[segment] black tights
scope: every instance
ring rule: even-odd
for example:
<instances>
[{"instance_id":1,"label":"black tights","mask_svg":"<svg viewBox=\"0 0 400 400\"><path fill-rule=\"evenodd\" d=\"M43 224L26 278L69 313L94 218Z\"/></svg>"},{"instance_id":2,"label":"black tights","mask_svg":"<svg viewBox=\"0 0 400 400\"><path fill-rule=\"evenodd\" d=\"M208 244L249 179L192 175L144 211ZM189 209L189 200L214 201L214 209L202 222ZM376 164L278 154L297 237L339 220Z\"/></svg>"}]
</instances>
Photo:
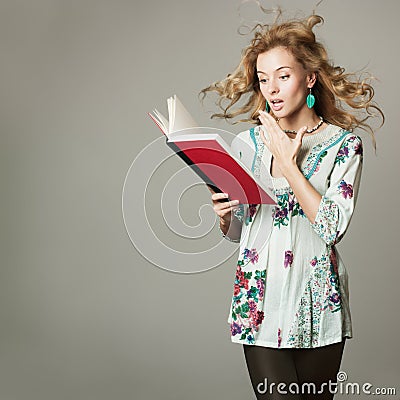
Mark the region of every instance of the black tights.
<instances>
[{"instance_id":1,"label":"black tights","mask_svg":"<svg viewBox=\"0 0 400 400\"><path fill-rule=\"evenodd\" d=\"M309 400L313 399L326 400L333 400L335 385L328 386L329 380L333 383L337 382L336 376L339 370L345 342L345 337L342 342L315 348L270 348L251 345L243 345L244 353L250 378L257 400L274 400L278 399L287 400ZM302 383L309 383L302 389ZM321 388L325 389L322 395L317 392L322 392ZM324 386L320 386L323 382L327 382ZM315 393L313 389L313 382L315 386ZM294 381L294 385L288 386Z\"/></svg>"}]
</instances>

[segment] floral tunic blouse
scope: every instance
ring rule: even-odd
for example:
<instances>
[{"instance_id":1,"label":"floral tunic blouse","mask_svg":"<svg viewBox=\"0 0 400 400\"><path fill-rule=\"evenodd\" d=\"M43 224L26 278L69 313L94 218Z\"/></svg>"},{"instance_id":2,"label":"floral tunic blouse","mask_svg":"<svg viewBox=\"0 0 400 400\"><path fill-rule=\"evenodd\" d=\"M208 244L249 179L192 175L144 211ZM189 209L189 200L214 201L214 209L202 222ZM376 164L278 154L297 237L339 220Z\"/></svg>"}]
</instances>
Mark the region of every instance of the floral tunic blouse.
<instances>
[{"instance_id":1,"label":"floral tunic blouse","mask_svg":"<svg viewBox=\"0 0 400 400\"><path fill-rule=\"evenodd\" d=\"M285 177L274 178L270 174L272 154L264 144L259 133L261 125L236 135L231 147L238 158L251 169L256 177L267 185L276 200L276 204L240 205L235 214L242 222L239 255L234 283L233 295L228 319L232 342L276 348L312 348L339 342L345 337L352 338L352 327L349 303L348 276L343 262L336 247L348 228L355 206L360 183L363 160L362 138L337 126L328 124L326 128L314 134L304 136L297 160L300 170L322 197L314 223L311 223L301 208Z\"/></svg>"}]
</instances>

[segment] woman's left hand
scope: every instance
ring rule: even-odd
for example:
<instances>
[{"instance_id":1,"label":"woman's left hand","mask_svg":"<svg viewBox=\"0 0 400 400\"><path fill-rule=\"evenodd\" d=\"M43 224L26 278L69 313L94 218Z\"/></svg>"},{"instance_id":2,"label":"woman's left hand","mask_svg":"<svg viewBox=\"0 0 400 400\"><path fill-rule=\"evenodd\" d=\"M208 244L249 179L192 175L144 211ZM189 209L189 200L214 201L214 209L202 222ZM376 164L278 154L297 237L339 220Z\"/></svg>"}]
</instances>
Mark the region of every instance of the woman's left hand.
<instances>
[{"instance_id":1,"label":"woman's left hand","mask_svg":"<svg viewBox=\"0 0 400 400\"><path fill-rule=\"evenodd\" d=\"M268 133L268 137L266 137L263 129L260 129L262 140L270 151L278 164L280 170L285 175L287 170L296 165L296 159L302 143L302 139L307 130L307 126L303 126L298 132L295 139L291 139L279 126L275 119L269 114L261 110L258 117Z\"/></svg>"}]
</instances>

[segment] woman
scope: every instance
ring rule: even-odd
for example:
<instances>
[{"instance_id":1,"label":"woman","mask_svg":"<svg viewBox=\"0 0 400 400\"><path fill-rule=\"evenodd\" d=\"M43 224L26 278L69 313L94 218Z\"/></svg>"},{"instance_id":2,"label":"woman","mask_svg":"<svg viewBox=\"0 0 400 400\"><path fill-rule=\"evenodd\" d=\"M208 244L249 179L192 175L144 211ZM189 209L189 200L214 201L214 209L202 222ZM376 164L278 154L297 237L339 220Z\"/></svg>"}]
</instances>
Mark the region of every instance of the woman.
<instances>
[{"instance_id":1,"label":"woman","mask_svg":"<svg viewBox=\"0 0 400 400\"><path fill-rule=\"evenodd\" d=\"M218 103L224 112L212 115L228 119L244 113L250 113L249 121L257 126L238 134L231 146L258 178L272 183L276 205L241 205L234 199L227 201L229 194L213 193L212 198L215 212L219 216L221 233L229 240L241 242L229 319L232 342L242 344L250 377L257 399L332 399L346 338L352 338L347 272L336 247L346 232L353 214L359 190L363 160L363 143L361 137L352 132L357 126L370 132L376 149L374 132L366 122L374 108L385 121L382 111L372 101L374 90L365 80L354 79L341 68L331 64L323 45L316 41L312 28L324 19L316 14L304 19L258 26L250 45L244 50L240 64L232 74L202 90L202 95L215 90L220 97ZM246 104L237 110L231 109L244 94L249 94ZM344 101L354 112L346 111L342 106ZM229 101L223 108L222 101Z\"/></svg>"}]
</instances>

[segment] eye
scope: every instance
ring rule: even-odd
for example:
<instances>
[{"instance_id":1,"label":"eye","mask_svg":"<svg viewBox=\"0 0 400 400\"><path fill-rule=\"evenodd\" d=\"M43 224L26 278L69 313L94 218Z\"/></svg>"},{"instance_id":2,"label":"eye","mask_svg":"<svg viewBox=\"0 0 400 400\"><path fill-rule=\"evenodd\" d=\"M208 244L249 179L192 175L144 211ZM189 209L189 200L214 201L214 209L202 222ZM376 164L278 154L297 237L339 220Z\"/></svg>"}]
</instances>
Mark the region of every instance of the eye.
<instances>
[{"instance_id":1,"label":"eye","mask_svg":"<svg viewBox=\"0 0 400 400\"><path fill-rule=\"evenodd\" d=\"M287 80L289 77L289 75L284 75L279 77L283 80Z\"/></svg>"},{"instance_id":2,"label":"eye","mask_svg":"<svg viewBox=\"0 0 400 400\"><path fill-rule=\"evenodd\" d=\"M267 81L267 79L265 78L259 79L259 82L262 83L266 83Z\"/></svg>"}]
</instances>

